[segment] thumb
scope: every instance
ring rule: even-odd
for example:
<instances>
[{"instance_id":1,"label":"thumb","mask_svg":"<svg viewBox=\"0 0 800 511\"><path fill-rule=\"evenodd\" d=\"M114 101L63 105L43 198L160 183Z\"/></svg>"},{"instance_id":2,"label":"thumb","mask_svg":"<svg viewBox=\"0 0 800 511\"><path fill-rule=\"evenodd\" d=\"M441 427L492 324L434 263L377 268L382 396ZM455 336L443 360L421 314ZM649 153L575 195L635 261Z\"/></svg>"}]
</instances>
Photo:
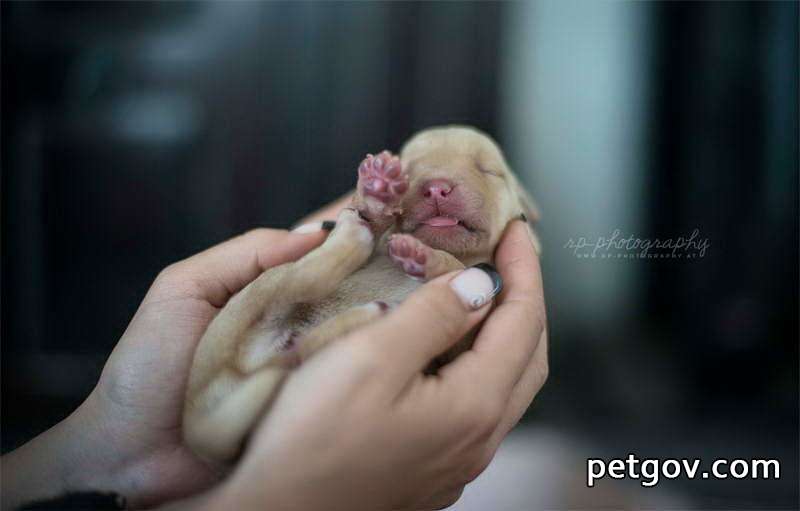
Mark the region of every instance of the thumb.
<instances>
[{"instance_id":1,"label":"thumb","mask_svg":"<svg viewBox=\"0 0 800 511\"><path fill-rule=\"evenodd\" d=\"M385 365L386 373L392 374L404 383L415 376L429 364L431 360L455 344L487 315L492 299L502 289L502 281L498 272L488 264L482 264L458 272L444 275L426 284L414 292L397 308L380 320L358 331L351 337L350 342L363 343L366 349L377 350L378 363Z\"/></svg>"},{"instance_id":2,"label":"thumb","mask_svg":"<svg viewBox=\"0 0 800 511\"><path fill-rule=\"evenodd\" d=\"M291 232L282 230L262 228L253 230L212 247L168 267L159 278L158 295L169 291L176 286L169 285L192 283L195 287L208 302L217 307L222 307L232 295L239 291L269 268L298 259L323 242L332 226L333 222L320 222L316 224L308 224Z\"/></svg>"}]
</instances>

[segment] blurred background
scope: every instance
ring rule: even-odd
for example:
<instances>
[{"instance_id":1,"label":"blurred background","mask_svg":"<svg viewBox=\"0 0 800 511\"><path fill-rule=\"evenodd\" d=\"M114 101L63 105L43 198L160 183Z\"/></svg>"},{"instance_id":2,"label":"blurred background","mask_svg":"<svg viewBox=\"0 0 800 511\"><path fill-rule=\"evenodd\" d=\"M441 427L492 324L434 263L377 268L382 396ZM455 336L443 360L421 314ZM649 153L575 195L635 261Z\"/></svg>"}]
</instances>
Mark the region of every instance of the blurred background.
<instances>
[{"instance_id":1,"label":"blurred background","mask_svg":"<svg viewBox=\"0 0 800 511\"><path fill-rule=\"evenodd\" d=\"M92 388L104 362L155 275L167 264L255 226L286 226L353 187L356 165L366 152L398 148L417 129L447 123L472 124L494 135L542 209L543 262L550 327L551 375L547 385L487 472L468 488L457 509L530 510L548 508L798 509L798 4L794 2L643 3L544 1L524 3L296 3L266 2L2 3L2 448L5 453L66 416ZM586 489L586 458L625 458L629 452L643 458L776 458L782 463L780 480L669 480L649 490L632 481L603 480ZM711 245L701 257L636 257L637 250L575 251L568 242L620 235L645 240L686 238L695 230Z\"/></svg>"}]
</instances>

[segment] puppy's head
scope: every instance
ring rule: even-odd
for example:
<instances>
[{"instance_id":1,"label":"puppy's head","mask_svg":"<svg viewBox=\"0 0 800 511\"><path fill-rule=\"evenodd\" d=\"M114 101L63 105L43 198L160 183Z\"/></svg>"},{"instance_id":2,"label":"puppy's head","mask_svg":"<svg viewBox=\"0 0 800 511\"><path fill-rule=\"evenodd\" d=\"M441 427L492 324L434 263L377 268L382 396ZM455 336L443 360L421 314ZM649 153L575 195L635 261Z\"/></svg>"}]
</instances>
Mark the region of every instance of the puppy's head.
<instances>
[{"instance_id":1,"label":"puppy's head","mask_svg":"<svg viewBox=\"0 0 800 511\"><path fill-rule=\"evenodd\" d=\"M402 202L403 213L398 222L399 230L413 235L433 248L442 249L462 259L490 258L508 222L524 213L530 222L535 222L539 215L534 204L509 168L499 147L489 136L473 128L457 126L447 126L424 130L410 139L401 150L400 158L404 169L409 175L409 189Z\"/></svg>"}]
</instances>

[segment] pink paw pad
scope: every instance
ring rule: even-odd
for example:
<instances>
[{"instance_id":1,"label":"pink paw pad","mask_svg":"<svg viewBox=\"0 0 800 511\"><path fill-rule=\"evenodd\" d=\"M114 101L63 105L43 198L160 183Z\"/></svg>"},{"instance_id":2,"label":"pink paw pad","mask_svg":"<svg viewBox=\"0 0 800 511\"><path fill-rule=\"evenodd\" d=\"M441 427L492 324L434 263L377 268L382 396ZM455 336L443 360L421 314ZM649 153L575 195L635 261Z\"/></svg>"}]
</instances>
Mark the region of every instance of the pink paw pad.
<instances>
[{"instance_id":1,"label":"pink paw pad","mask_svg":"<svg viewBox=\"0 0 800 511\"><path fill-rule=\"evenodd\" d=\"M426 245L410 235L393 235L390 239L388 245L389 255L396 264L402 268L405 273L412 277L425 278L425 267L428 260L431 249Z\"/></svg>"},{"instance_id":2,"label":"pink paw pad","mask_svg":"<svg viewBox=\"0 0 800 511\"><path fill-rule=\"evenodd\" d=\"M399 158L388 151L384 151L375 156L368 154L359 167L359 187L364 194L374 197L383 202L393 202L408 190L408 176L403 173Z\"/></svg>"}]
</instances>

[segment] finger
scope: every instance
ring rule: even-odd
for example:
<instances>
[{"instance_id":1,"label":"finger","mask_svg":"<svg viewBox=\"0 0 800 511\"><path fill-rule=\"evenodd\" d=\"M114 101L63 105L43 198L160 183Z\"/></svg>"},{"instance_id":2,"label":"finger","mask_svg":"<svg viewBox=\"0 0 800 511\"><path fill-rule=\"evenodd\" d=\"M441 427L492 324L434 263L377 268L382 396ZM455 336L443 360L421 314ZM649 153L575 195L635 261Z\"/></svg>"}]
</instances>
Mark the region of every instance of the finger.
<instances>
[{"instance_id":1,"label":"finger","mask_svg":"<svg viewBox=\"0 0 800 511\"><path fill-rule=\"evenodd\" d=\"M217 307L222 307L230 297L252 281L268 268L295 260L323 242L328 233L324 230L301 234L272 229L256 229L219 244L171 266L165 272L161 282L165 281L167 290L178 288L184 290L190 285L193 292L198 292L201 297ZM175 282L179 286L169 286Z\"/></svg>"},{"instance_id":2,"label":"finger","mask_svg":"<svg viewBox=\"0 0 800 511\"><path fill-rule=\"evenodd\" d=\"M500 443L511 430L515 427L547 380L549 371L548 354L548 335L545 329L531 360L512 392L500 422L491 437L489 445L492 450L496 450Z\"/></svg>"},{"instance_id":3,"label":"finger","mask_svg":"<svg viewBox=\"0 0 800 511\"><path fill-rule=\"evenodd\" d=\"M426 284L414 292L395 310L379 321L357 332L353 338L353 342L360 342L370 349L377 350L378 359L386 363L386 372L404 382L417 375L435 358L457 342L487 314L493 296L502 286L498 275L493 270L482 266L465 269L455 274L446 274Z\"/></svg>"},{"instance_id":4,"label":"finger","mask_svg":"<svg viewBox=\"0 0 800 511\"><path fill-rule=\"evenodd\" d=\"M455 504L459 500L462 495L465 487L462 485L454 489L446 490L419 503L412 509L419 510L423 509L428 510L443 510Z\"/></svg>"},{"instance_id":5,"label":"finger","mask_svg":"<svg viewBox=\"0 0 800 511\"><path fill-rule=\"evenodd\" d=\"M490 390L495 390L498 399L506 399L529 363L545 326L545 315L541 276L538 258L530 237L527 225L520 221L515 221L506 230L495 255L495 261L506 287L498 299L498 306L483 325L468 356L460 357L444 369L449 377L470 382L478 379Z\"/></svg>"},{"instance_id":6,"label":"finger","mask_svg":"<svg viewBox=\"0 0 800 511\"><path fill-rule=\"evenodd\" d=\"M352 190L329 204L305 217L296 223L296 225L304 225L310 223L319 222L327 220L334 220L338 217L338 213L351 202L353 193Z\"/></svg>"}]
</instances>

